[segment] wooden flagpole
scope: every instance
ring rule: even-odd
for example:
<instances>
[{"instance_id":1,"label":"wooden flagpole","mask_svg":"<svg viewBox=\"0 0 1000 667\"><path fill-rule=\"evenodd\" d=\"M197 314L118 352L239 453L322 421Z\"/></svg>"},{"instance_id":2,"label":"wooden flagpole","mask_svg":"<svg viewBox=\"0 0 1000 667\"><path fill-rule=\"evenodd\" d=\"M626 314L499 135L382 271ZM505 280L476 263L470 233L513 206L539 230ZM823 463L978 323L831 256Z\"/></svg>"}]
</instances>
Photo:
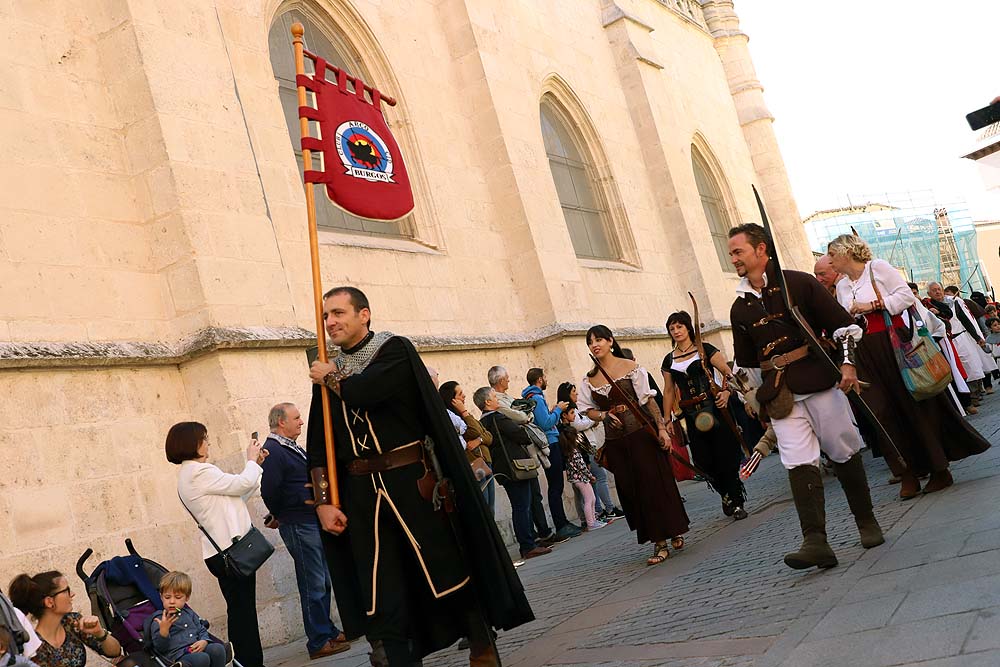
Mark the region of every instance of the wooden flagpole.
<instances>
[{"instance_id":1,"label":"wooden flagpole","mask_svg":"<svg viewBox=\"0 0 1000 667\"><path fill-rule=\"evenodd\" d=\"M323 294L319 260L317 224L316 220L314 184L305 182L311 263L317 335L318 360L323 363L328 363L323 312ZM324 432L331 503L336 507L340 507L339 490L334 449L334 440L330 410L330 399L327 391L321 390ZM305 75L303 44L304 26L296 21L291 27L294 48L296 75ZM311 150L302 147L304 170L312 170ZM298 102L300 107L308 106L307 102L306 87L297 86ZM310 137L308 119L300 116L300 133L303 138Z\"/></svg>"}]
</instances>

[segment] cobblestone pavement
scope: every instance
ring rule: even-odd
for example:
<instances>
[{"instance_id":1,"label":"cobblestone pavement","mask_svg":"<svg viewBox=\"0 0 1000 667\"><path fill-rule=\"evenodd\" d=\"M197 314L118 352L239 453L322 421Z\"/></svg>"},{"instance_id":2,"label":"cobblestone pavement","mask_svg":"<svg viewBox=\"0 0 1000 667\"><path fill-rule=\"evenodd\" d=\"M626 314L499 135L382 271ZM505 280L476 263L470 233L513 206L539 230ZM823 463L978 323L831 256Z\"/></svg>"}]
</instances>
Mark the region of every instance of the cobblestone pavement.
<instances>
[{"instance_id":1,"label":"cobblestone pavement","mask_svg":"<svg viewBox=\"0 0 1000 667\"><path fill-rule=\"evenodd\" d=\"M685 548L655 568L644 565L652 547L636 545L624 521L558 546L554 554L527 562L519 571L536 615L536 622L501 635L498 643L507 666L567 665L697 667L804 667L829 665L946 667L1000 665L1000 513L993 508L1000 493L1000 446L954 465L955 487L903 503L883 461L864 456L877 514L889 540L885 546L866 551L858 545L856 529L837 480L826 475L828 533L841 565L828 571L792 571L782 564L782 554L798 545L800 533L785 474L776 455L766 459L748 484L750 519L736 523L722 515L717 496L700 483L681 483L692 525ZM1000 445L1000 398L989 397L972 423L992 442ZM300 644L269 650L266 663L273 667L296 667L307 662ZM368 665L363 641L349 652L314 664L332 667ZM424 661L427 667L468 665L467 654L450 648Z\"/></svg>"}]
</instances>

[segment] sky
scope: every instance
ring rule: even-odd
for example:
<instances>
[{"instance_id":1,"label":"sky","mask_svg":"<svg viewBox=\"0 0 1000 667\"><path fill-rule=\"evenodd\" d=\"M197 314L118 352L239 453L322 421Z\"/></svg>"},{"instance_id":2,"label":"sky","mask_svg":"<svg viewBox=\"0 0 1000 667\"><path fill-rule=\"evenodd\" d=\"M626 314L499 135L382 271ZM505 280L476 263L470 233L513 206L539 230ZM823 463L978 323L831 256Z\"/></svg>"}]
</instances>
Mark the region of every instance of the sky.
<instances>
[{"instance_id":1,"label":"sky","mask_svg":"<svg viewBox=\"0 0 1000 667\"><path fill-rule=\"evenodd\" d=\"M974 162L960 157L974 145L976 134L968 126L964 115L986 105L1000 93L1000 55L996 49L1000 33L1000 0L966 0L962 2L933 2L929 0L876 0L848 3L813 0L735 0L742 31L750 37L750 49L768 106L776 119L774 126L801 215L846 205L849 194L853 203L880 199L877 193L917 192L916 204L933 199L938 206L966 201L975 220L1000 219L1000 193L985 190Z\"/></svg>"}]
</instances>

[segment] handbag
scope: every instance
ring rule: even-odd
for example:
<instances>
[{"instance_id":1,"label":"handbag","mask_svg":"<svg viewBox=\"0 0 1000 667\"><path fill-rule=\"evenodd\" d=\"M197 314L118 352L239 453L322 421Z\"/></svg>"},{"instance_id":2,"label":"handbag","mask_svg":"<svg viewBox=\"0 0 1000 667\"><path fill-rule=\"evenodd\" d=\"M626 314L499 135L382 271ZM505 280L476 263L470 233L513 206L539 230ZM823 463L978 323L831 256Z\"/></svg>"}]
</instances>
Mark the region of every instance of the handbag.
<instances>
[{"instance_id":1,"label":"handbag","mask_svg":"<svg viewBox=\"0 0 1000 667\"><path fill-rule=\"evenodd\" d=\"M506 448L504 440L498 426L495 432L495 435L500 444L501 449L505 458L511 463L511 473L513 478L517 481L528 481L537 477L539 464L537 459L533 457L515 459L511 458Z\"/></svg>"},{"instance_id":2,"label":"handbag","mask_svg":"<svg viewBox=\"0 0 1000 667\"><path fill-rule=\"evenodd\" d=\"M492 470L482 455L481 447L476 448L478 454L470 463L473 475L478 482L481 482L493 474Z\"/></svg>"},{"instance_id":3,"label":"handbag","mask_svg":"<svg viewBox=\"0 0 1000 667\"><path fill-rule=\"evenodd\" d=\"M917 402L936 396L946 389L952 380L951 367L941 350L930 335L925 324L919 316L914 306L910 306L907 310L910 320L910 326L904 329L905 339L900 335L900 331L893 324L890 314L883 307L882 312L896 359L905 387ZM882 297L869 267L869 275L878 302L882 303Z\"/></svg>"},{"instance_id":4,"label":"handbag","mask_svg":"<svg viewBox=\"0 0 1000 667\"><path fill-rule=\"evenodd\" d=\"M254 574L273 553L274 548L257 528L252 526L246 534L239 538L234 539L232 544L223 551L187 506L178 492L178 499L195 521L197 525L221 557L227 575L235 577L248 577Z\"/></svg>"}]
</instances>

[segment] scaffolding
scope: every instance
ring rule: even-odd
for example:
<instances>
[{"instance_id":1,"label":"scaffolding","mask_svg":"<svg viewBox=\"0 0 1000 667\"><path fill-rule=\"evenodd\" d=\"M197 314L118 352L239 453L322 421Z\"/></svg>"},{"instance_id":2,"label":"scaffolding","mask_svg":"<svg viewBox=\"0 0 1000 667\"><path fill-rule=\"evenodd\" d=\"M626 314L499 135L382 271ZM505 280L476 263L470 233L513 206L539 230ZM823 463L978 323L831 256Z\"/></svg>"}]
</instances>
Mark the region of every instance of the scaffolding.
<instances>
[{"instance_id":1,"label":"scaffolding","mask_svg":"<svg viewBox=\"0 0 1000 667\"><path fill-rule=\"evenodd\" d=\"M931 191L916 191L901 193L884 193L863 198L847 197L846 206L815 213L803 221L811 250L825 254L829 241L841 234L850 234L853 230L871 246L874 256L888 261L899 269L923 291L928 283L935 281L959 286L966 297L973 291L992 292L979 261L974 224L966 204L959 200L944 201Z\"/></svg>"}]
</instances>

